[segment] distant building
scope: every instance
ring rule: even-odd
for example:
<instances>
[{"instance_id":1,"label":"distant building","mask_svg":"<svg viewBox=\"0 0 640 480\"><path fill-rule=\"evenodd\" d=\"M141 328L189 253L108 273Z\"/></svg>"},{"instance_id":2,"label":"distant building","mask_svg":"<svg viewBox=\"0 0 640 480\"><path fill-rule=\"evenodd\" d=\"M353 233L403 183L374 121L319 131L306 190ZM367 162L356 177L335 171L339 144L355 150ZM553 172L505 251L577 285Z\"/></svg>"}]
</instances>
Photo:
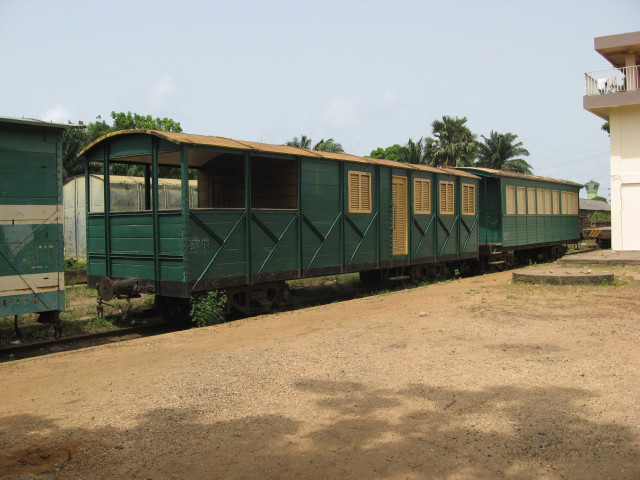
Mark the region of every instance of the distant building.
<instances>
[{"instance_id":1,"label":"distant building","mask_svg":"<svg viewBox=\"0 0 640 480\"><path fill-rule=\"evenodd\" d=\"M611 63L613 69L586 73L586 94L583 99L583 105L585 109L610 122L611 222L612 250L640 250L640 49L640 31L622 34L594 38L595 50Z\"/></svg>"},{"instance_id":2,"label":"distant building","mask_svg":"<svg viewBox=\"0 0 640 480\"><path fill-rule=\"evenodd\" d=\"M584 186L587 191L587 193L588 199L592 199L597 196L599 187L600 185L599 183L592 180L589 182L587 182Z\"/></svg>"},{"instance_id":3,"label":"distant building","mask_svg":"<svg viewBox=\"0 0 640 480\"><path fill-rule=\"evenodd\" d=\"M607 203L603 201L599 200L585 199L579 198L579 214L583 224L592 217L595 212L600 213L601 217L606 217L606 219L602 218L602 220L610 220L611 214L611 206Z\"/></svg>"}]
</instances>

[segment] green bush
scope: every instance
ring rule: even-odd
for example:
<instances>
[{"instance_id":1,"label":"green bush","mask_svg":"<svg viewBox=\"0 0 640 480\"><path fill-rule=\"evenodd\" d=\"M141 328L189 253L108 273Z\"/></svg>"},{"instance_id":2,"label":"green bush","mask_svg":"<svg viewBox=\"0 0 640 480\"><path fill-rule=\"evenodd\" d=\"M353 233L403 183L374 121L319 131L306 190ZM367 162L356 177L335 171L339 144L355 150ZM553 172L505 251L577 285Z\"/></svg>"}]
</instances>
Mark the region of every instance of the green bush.
<instances>
[{"instance_id":1,"label":"green bush","mask_svg":"<svg viewBox=\"0 0 640 480\"><path fill-rule=\"evenodd\" d=\"M201 327L213 325L221 323L225 321L227 298L224 291L211 291L194 295L191 299L191 305L190 316L192 321L197 327Z\"/></svg>"},{"instance_id":2,"label":"green bush","mask_svg":"<svg viewBox=\"0 0 640 480\"><path fill-rule=\"evenodd\" d=\"M87 262L86 258L67 258L65 260L64 267L65 271L83 270L87 270Z\"/></svg>"}]
</instances>

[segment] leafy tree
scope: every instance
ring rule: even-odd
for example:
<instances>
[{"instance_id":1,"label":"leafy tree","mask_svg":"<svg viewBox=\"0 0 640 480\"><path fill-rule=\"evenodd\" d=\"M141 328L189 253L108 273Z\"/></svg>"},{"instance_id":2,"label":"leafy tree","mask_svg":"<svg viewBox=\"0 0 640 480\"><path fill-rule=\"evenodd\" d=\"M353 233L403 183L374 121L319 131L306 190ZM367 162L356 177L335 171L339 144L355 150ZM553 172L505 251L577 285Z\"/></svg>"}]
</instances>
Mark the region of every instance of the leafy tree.
<instances>
[{"instance_id":1,"label":"leafy tree","mask_svg":"<svg viewBox=\"0 0 640 480\"><path fill-rule=\"evenodd\" d=\"M308 137L305 135L301 135L300 138L296 137L295 137L291 140L287 142L286 141L286 145L296 147L298 148L309 149L311 148L312 139Z\"/></svg>"},{"instance_id":2,"label":"leafy tree","mask_svg":"<svg viewBox=\"0 0 640 480\"><path fill-rule=\"evenodd\" d=\"M441 120L435 120L432 124L433 137L427 138L425 146L426 154L425 158L428 158L429 164L433 166L440 166L446 168L456 166L470 166L476 157L477 151L476 135L465 125L467 118L450 117L445 115Z\"/></svg>"},{"instance_id":3,"label":"leafy tree","mask_svg":"<svg viewBox=\"0 0 640 480\"><path fill-rule=\"evenodd\" d=\"M326 140L322 139L314 145L313 149L315 150L334 153L344 153L343 146L339 143L335 142L333 138L330 138Z\"/></svg>"},{"instance_id":4,"label":"leafy tree","mask_svg":"<svg viewBox=\"0 0 640 480\"><path fill-rule=\"evenodd\" d=\"M532 174L531 165L523 159L516 157L529 156L529 151L523 147L522 141L516 143L517 135L509 132L501 134L492 130L488 138L483 135L484 143L480 142L477 143L478 153L478 160L476 166L509 171L527 174Z\"/></svg>"},{"instance_id":5,"label":"leafy tree","mask_svg":"<svg viewBox=\"0 0 640 480\"><path fill-rule=\"evenodd\" d=\"M405 146L400 149L399 161L412 164L427 164L427 142L421 137L416 143L410 138Z\"/></svg>"},{"instance_id":6,"label":"leafy tree","mask_svg":"<svg viewBox=\"0 0 640 480\"><path fill-rule=\"evenodd\" d=\"M605 197L599 196L595 196L591 199L601 201L607 203L608 203L607 199Z\"/></svg>"},{"instance_id":7,"label":"leafy tree","mask_svg":"<svg viewBox=\"0 0 640 480\"><path fill-rule=\"evenodd\" d=\"M368 158L384 159L400 161L400 152L403 147L398 144L393 145L384 149L380 147L375 150L372 150Z\"/></svg>"},{"instance_id":8,"label":"leafy tree","mask_svg":"<svg viewBox=\"0 0 640 480\"><path fill-rule=\"evenodd\" d=\"M610 137L610 122L608 121L601 126L601 130L605 131Z\"/></svg>"}]
</instances>

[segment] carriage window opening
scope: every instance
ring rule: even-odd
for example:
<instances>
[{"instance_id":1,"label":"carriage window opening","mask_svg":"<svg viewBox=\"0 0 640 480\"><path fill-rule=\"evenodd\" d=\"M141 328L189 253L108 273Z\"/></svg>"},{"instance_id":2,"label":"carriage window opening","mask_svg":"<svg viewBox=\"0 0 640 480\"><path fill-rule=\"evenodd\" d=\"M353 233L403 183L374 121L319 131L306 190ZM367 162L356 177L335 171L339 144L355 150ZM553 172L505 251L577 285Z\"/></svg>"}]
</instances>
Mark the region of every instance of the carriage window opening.
<instances>
[{"instance_id":1,"label":"carriage window opening","mask_svg":"<svg viewBox=\"0 0 640 480\"><path fill-rule=\"evenodd\" d=\"M567 193L569 192L563 191L561 193L561 214L565 215L569 213L568 210L568 198Z\"/></svg>"},{"instance_id":2,"label":"carriage window opening","mask_svg":"<svg viewBox=\"0 0 640 480\"><path fill-rule=\"evenodd\" d=\"M526 191L525 187L522 187L518 186L517 189L517 211L518 215L525 215L526 213Z\"/></svg>"},{"instance_id":3,"label":"carriage window opening","mask_svg":"<svg viewBox=\"0 0 640 480\"><path fill-rule=\"evenodd\" d=\"M349 213L372 213L371 190L371 173L368 172L354 171L349 170L348 173L348 195Z\"/></svg>"},{"instance_id":4,"label":"carriage window opening","mask_svg":"<svg viewBox=\"0 0 640 480\"><path fill-rule=\"evenodd\" d=\"M236 196L235 179L234 175L231 173L224 174L213 174L211 185L212 195L212 208L233 208Z\"/></svg>"},{"instance_id":5,"label":"carriage window opening","mask_svg":"<svg viewBox=\"0 0 640 480\"><path fill-rule=\"evenodd\" d=\"M535 188L528 188L527 190L528 210L528 214L536 214L536 197Z\"/></svg>"},{"instance_id":6,"label":"carriage window opening","mask_svg":"<svg viewBox=\"0 0 640 480\"><path fill-rule=\"evenodd\" d=\"M276 159L264 157L251 157L251 200L252 208L273 209L297 209L297 185L298 179L297 164L296 160L282 159Z\"/></svg>"},{"instance_id":7,"label":"carriage window opening","mask_svg":"<svg viewBox=\"0 0 640 480\"><path fill-rule=\"evenodd\" d=\"M560 212L559 198L559 194L557 190L553 190L552 193L552 213L555 215L559 214Z\"/></svg>"},{"instance_id":8,"label":"carriage window opening","mask_svg":"<svg viewBox=\"0 0 640 480\"><path fill-rule=\"evenodd\" d=\"M552 212L551 199L551 191L545 188L544 193L544 214L551 214Z\"/></svg>"},{"instance_id":9,"label":"carriage window opening","mask_svg":"<svg viewBox=\"0 0 640 480\"><path fill-rule=\"evenodd\" d=\"M516 213L515 202L515 186L506 186L506 192L505 190L506 196L506 214L512 215Z\"/></svg>"},{"instance_id":10,"label":"carriage window opening","mask_svg":"<svg viewBox=\"0 0 640 480\"><path fill-rule=\"evenodd\" d=\"M442 181L439 184L439 194L440 206L439 211L441 215L447 215L454 214L455 209L454 200L454 182Z\"/></svg>"},{"instance_id":11,"label":"carriage window opening","mask_svg":"<svg viewBox=\"0 0 640 480\"><path fill-rule=\"evenodd\" d=\"M430 180L426 179L422 179L416 178L414 181L414 214L431 214L430 191Z\"/></svg>"},{"instance_id":12,"label":"carriage window opening","mask_svg":"<svg viewBox=\"0 0 640 480\"><path fill-rule=\"evenodd\" d=\"M475 205L475 185L467 184L462 183L462 215L475 215L476 206Z\"/></svg>"},{"instance_id":13,"label":"carriage window opening","mask_svg":"<svg viewBox=\"0 0 640 480\"><path fill-rule=\"evenodd\" d=\"M225 154L214 157L198 171L198 208L244 208L245 194L244 184L245 180L244 158L239 155L233 155Z\"/></svg>"},{"instance_id":14,"label":"carriage window opening","mask_svg":"<svg viewBox=\"0 0 640 480\"><path fill-rule=\"evenodd\" d=\"M539 214L543 214L544 212L544 196L543 191L542 189L538 189L536 190L537 194L537 213Z\"/></svg>"}]
</instances>

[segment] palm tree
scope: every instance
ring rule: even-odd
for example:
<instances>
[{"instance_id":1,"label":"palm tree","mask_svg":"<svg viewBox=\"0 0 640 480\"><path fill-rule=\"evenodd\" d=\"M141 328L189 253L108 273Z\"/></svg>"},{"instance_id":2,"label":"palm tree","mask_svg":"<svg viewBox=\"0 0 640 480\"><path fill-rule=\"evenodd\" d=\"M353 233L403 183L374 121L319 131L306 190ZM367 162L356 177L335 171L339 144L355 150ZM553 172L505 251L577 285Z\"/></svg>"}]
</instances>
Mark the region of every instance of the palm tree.
<instances>
[{"instance_id":1,"label":"palm tree","mask_svg":"<svg viewBox=\"0 0 640 480\"><path fill-rule=\"evenodd\" d=\"M503 135L492 130L488 138L483 135L484 143L478 142L478 157L477 166L528 174L532 173L530 164L521 158L515 158L521 156L529 156L528 150L524 148L522 142L516 142L517 135L508 132Z\"/></svg>"},{"instance_id":2,"label":"palm tree","mask_svg":"<svg viewBox=\"0 0 640 480\"><path fill-rule=\"evenodd\" d=\"M475 158L477 153L476 135L472 133L470 129L464 125L467 121L467 117L455 118L444 115L441 120L436 120L432 123L433 137L427 138L426 145L427 156L430 164L433 166L449 167L470 166Z\"/></svg>"},{"instance_id":3,"label":"palm tree","mask_svg":"<svg viewBox=\"0 0 640 480\"><path fill-rule=\"evenodd\" d=\"M307 137L306 135L301 135L300 138L296 137L295 137L291 140L287 142L286 141L286 145L291 146L298 147L296 148L310 149L311 147L312 139Z\"/></svg>"},{"instance_id":4,"label":"palm tree","mask_svg":"<svg viewBox=\"0 0 640 480\"><path fill-rule=\"evenodd\" d=\"M427 155L426 141L421 137L416 143L410 138L407 144L399 149L399 161L412 164L425 164Z\"/></svg>"},{"instance_id":5,"label":"palm tree","mask_svg":"<svg viewBox=\"0 0 640 480\"><path fill-rule=\"evenodd\" d=\"M321 139L313 148L313 150L335 153L344 153L342 145L336 142L335 142L333 138L326 139L328 140Z\"/></svg>"}]
</instances>

